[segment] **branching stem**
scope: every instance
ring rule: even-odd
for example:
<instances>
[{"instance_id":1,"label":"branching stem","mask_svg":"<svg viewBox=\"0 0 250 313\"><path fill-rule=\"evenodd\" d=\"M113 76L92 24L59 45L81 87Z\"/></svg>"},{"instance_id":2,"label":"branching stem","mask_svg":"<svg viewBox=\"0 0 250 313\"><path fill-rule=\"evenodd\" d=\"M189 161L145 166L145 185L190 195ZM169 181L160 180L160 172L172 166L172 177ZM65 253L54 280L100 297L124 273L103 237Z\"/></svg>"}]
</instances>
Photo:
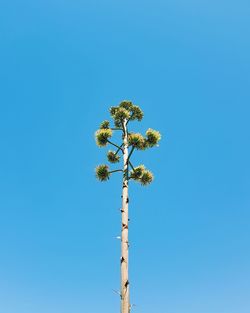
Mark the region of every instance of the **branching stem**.
<instances>
[{"instance_id":1,"label":"branching stem","mask_svg":"<svg viewBox=\"0 0 250 313\"><path fill-rule=\"evenodd\" d=\"M114 143L110 142L112 141L107 140L107 142L116 147L120 150L120 148L123 152L123 149Z\"/></svg>"},{"instance_id":2,"label":"branching stem","mask_svg":"<svg viewBox=\"0 0 250 313\"><path fill-rule=\"evenodd\" d=\"M110 174L116 172L123 172L123 170L122 169L119 169L115 170L109 171Z\"/></svg>"},{"instance_id":3,"label":"branching stem","mask_svg":"<svg viewBox=\"0 0 250 313\"><path fill-rule=\"evenodd\" d=\"M123 146L125 144L122 143L115 153L116 156L117 154L121 149L123 153L122 145Z\"/></svg>"},{"instance_id":4,"label":"branching stem","mask_svg":"<svg viewBox=\"0 0 250 313\"><path fill-rule=\"evenodd\" d=\"M131 162L129 160L129 164L134 172L134 170L135 170Z\"/></svg>"},{"instance_id":5,"label":"branching stem","mask_svg":"<svg viewBox=\"0 0 250 313\"><path fill-rule=\"evenodd\" d=\"M128 163L129 161L131 156L135 148L135 146L133 146L128 156Z\"/></svg>"}]
</instances>

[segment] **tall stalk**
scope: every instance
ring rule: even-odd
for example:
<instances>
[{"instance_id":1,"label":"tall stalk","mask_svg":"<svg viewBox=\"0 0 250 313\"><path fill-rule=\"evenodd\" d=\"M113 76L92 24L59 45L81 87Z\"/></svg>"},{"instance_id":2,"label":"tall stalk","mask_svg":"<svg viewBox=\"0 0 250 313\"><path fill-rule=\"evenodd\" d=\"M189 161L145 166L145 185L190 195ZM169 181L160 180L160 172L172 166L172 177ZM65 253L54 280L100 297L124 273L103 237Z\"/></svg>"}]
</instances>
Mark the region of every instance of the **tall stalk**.
<instances>
[{"instance_id":1,"label":"tall stalk","mask_svg":"<svg viewBox=\"0 0 250 313\"><path fill-rule=\"evenodd\" d=\"M108 165L103 164L96 167L96 177L101 181L107 181L114 172L123 172L122 189L121 229L121 257L120 261L121 273L121 288L120 292L121 302L121 313L130 313L130 288L128 271L129 259L129 252L128 229L129 229L128 206L129 202L128 191L129 180L131 179L140 183L145 186L151 183L153 179L153 174L142 165L134 167L131 161L131 157L135 150L144 150L158 145L158 143L161 137L159 132L152 129L148 129L145 136L143 136L139 133L129 133L127 126L129 122L134 120L141 121L143 117L143 113L141 109L130 101L122 101L118 106L109 108L111 116L114 121L114 127L110 127L109 121L103 121L96 133L96 142L99 147L104 147L109 144L117 149L114 151L108 151L107 156L109 163L119 163L120 159L119 153L122 152L123 156L123 168L110 170ZM122 131L122 143L118 144L110 141L114 131Z\"/></svg>"},{"instance_id":2,"label":"tall stalk","mask_svg":"<svg viewBox=\"0 0 250 313\"><path fill-rule=\"evenodd\" d=\"M121 313L130 313L129 285L128 264L129 241L128 243L128 205L129 201L128 194L128 134L127 132L126 119L123 124L124 135L123 138L123 178L122 195L122 199L121 222L122 222L121 229L121 293L120 291L121 299Z\"/></svg>"}]
</instances>

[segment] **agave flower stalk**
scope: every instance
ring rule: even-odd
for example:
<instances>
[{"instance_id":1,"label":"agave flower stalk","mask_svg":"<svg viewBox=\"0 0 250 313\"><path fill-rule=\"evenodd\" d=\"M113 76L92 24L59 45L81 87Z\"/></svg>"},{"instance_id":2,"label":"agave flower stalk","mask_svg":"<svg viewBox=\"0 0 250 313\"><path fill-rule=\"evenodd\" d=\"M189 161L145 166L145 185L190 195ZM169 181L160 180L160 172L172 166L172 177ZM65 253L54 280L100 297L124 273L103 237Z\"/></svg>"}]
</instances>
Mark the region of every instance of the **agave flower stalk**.
<instances>
[{"instance_id":1,"label":"agave flower stalk","mask_svg":"<svg viewBox=\"0 0 250 313\"><path fill-rule=\"evenodd\" d=\"M128 232L129 228L128 221L128 205L129 201L128 192L128 145L127 119L124 119L123 124L124 133L123 140L124 153L123 154L123 175L122 198L122 208L121 212L122 218L121 217L122 222L121 233L121 313L129 313L130 309L129 287L128 264L128 253L129 249Z\"/></svg>"},{"instance_id":2,"label":"agave flower stalk","mask_svg":"<svg viewBox=\"0 0 250 313\"><path fill-rule=\"evenodd\" d=\"M143 113L139 106L135 106L131 101L122 101L118 106L109 108L112 119L113 118L115 127L111 128L108 120L101 123L100 128L95 134L96 138L96 142L99 147L105 147L109 144L117 148L117 151L109 150L107 154L108 161L111 163L119 163L120 159L119 153L122 153L123 157L123 165L121 169L110 170L108 165L103 164L96 167L96 177L101 181L108 181L112 173L122 172L122 197L121 220L121 256L120 261L121 273L120 290L121 306L120 304L121 313L130 313L131 306L130 301L129 262L129 195L128 191L129 183L131 179L138 182L143 186L149 185L153 180L153 174L142 165L134 167L131 161L131 157L135 150L144 150L158 145L161 136L159 132L152 129L147 130L145 137L138 133L129 133L128 128L128 122L136 120L141 121L143 117ZM119 145L111 141L112 133L116 130L122 131L122 141Z\"/></svg>"}]
</instances>

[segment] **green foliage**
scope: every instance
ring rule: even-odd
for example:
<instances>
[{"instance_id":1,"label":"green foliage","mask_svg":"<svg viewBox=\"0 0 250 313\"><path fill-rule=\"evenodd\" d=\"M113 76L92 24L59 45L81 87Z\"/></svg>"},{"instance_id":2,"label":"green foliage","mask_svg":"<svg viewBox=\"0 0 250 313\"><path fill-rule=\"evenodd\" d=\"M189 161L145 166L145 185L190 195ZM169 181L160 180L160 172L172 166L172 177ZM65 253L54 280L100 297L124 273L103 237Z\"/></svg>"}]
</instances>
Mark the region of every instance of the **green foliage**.
<instances>
[{"instance_id":1,"label":"green foliage","mask_svg":"<svg viewBox=\"0 0 250 313\"><path fill-rule=\"evenodd\" d=\"M133 103L131 101L125 100L119 104L119 106L114 107L114 106L110 108L110 113L113 119L114 119L115 125L117 127L121 127L124 120L125 119L129 121L130 120L136 120L141 121L143 117L143 112L140 108L139 106L133 105Z\"/></svg>"},{"instance_id":2,"label":"green foliage","mask_svg":"<svg viewBox=\"0 0 250 313\"><path fill-rule=\"evenodd\" d=\"M130 133L128 136L128 143L129 145L134 147L139 150L144 150L146 147L146 143L144 137L139 133Z\"/></svg>"},{"instance_id":3,"label":"green foliage","mask_svg":"<svg viewBox=\"0 0 250 313\"><path fill-rule=\"evenodd\" d=\"M114 115L114 119L116 120L120 120L129 119L130 115L129 111L122 107L119 108L118 107Z\"/></svg>"},{"instance_id":4,"label":"green foliage","mask_svg":"<svg viewBox=\"0 0 250 313\"><path fill-rule=\"evenodd\" d=\"M140 179L142 175L145 170L145 166L144 165L140 165L134 168L134 169L130 171L130 178L137 181L140 180Z\"/></svg>"},{"instance_id":5,"label":"green foliage","mask_svg":"<svg viewBox=\"0 0 250 313\"><path fill-rule=\"evenodd\" d=\"M136 120L140 121L142 120L144 115L142 110L141 110L139 106L137 106L133 105L131 109L131 115L130 120Z\"/></svg>"},{"instance_id":6,"label":"green foliage","mask_svg":"<svg viewBox=\"0 0 250 313\"><path fill-rule=\"evenodd\" d=\"M115 127L120 128L122 128L122 123L124 123L120 120L114 120L114 123Z\"/></svg>"},{"instance_id":7,"label":"green foliage","mask_svg":"<svg viewBox=\"0 0 250 313\"><path fill-rule=\"evenodd\" d=\"M110 124L108 120L103 121L100 125L100 129L109 129L110 128Z\"/></svg>"},{"instance_id":8,"label":"green foliage","mask_svg":"<svg viewBox=\"0 0 250 313\"><path fill-rule=\"evenodd\" d=\"M99 147L103 147L107 145L108 141L108 140L112 135L112 130L110 129L99 129L95 134L96 138L96 142Z\"/></svg>"},{"instance_id":9,"label":"green foliage","mask_svg":"<svg viewBox=\"0 0 250 313\"><path fill-rule=\"evenodd\" d=\"M129 111L132 109L133 105L131 101L123 100L125 101L123 101L119 104L119 108L120 107L124 108Z\"/></svg>"},{"instance_id":10,"label":"green foliage","mask_svg":"<svg viewBox=\"0 0 250 313\"><path fill-rule=\"evenodd\" d=\"M112 106L109 111L110 111L111 116L113 117L115 114L118 108L119 107Z\"/></svg>"},{"instance_id":11,"label":"green foliage","mask_svg":"<svg viewBox=\"0 0 250 313\"><path fill-rule=\"evenodd\" d=\"M117 127L121 127L125 119L128 120L130 116L130 114L128 110L127 110L123 107L111 107L110 110L111 115L114 120L115 126Z\"/></svg>"},{"instance_id":12,"label":"green foliage","mask_svg":"<svg viewBox=\"0 0 250 313\"><path fill-rule=\"evenodd\" d=\"M140 165L134 168L134 169L130 171L130 178L136 181L141 183L141 185L145 186L150 184L153 180L153 175L150 171L146 169L144 165Z\"/></svg>"},{"instance_id":13,"label":"green foliage","mask_svg":"<svg viewBox=\"0 0 250 313\"><path fill-rule=\"evenodd\" d=\"M111 151L108 151L107 156L109 162L112 163L118 163L120 159L120 156L115 153L117 152L113 151L109 150Z\"/></svg>"},{"instance_id":14,"label":"green foliage","mask_svg":"<svg viewBox=\"0 0 250 313\"><path fill-rule=\"evenodd\" d=\"M154 130L150 128L149 128L146 133L146 143L148 147L152 147L156 146L161 138L161 135L159 131Z\"/></svg>"},{"instance_id":15,"label":"green foliage","mask_svg":"<svg viewBox=\"0 0 250 313\"><path fill-rule=\"evenodd\" d=\"M149 170L145 170L142 174L141 179L140 177L140 181L141 185L145 186L150 184L153 180L154 179L153 175Z\"/></svg>"},{"instance_id":16,"label":"green foliage","mask_svg":"<svg viewBox=\"0 0 250 313\"><path fill-rule=\"evenodd\" d=\"M103 164L98 166L97 165L95 172L96 172L96 176L98 180L103 181L107 181L109 178L110 177L109 168L107 165Z\"/></svg>"}]
</instances>

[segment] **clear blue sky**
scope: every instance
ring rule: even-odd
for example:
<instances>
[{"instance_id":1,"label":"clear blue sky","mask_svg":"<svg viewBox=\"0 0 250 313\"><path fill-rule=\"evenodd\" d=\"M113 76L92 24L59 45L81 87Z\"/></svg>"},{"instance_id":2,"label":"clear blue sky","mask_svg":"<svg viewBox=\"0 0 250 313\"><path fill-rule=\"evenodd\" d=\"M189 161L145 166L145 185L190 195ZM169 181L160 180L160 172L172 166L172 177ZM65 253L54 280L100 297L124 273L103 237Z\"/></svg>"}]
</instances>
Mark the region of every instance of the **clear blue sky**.
<instances>
[{"instance_id":1,"label":"clear blue sky","mask_svg":"<svg viewBox=\"0 0 250 313\"><path fill-rule=\"evenodd\" d=\"M119 298L111 289L119 289L119 241L113 238L120 232L120 178L116 176L106 184L97 183L94 176L94 166L105 161L105 151L96 147L93 134L102 120L108 117L108 108L124 99L130 99L143 108L146 117L140 125L134 124L134 130L145 130L149 127L161 130L162 140L160 147L135 155L134 163L145 163L154 173L156 178L153 185L146 189L131 183L130 213L131 217L131 247L130 262L132 303L138 304L134 312L143 313L250 313L250 146L250 95L249 91L250 75L250 1L203 0L149 1L9 0L1 0L0 5L0 145L0 313L119 313Z\"/></svg>"}]
</instances>

